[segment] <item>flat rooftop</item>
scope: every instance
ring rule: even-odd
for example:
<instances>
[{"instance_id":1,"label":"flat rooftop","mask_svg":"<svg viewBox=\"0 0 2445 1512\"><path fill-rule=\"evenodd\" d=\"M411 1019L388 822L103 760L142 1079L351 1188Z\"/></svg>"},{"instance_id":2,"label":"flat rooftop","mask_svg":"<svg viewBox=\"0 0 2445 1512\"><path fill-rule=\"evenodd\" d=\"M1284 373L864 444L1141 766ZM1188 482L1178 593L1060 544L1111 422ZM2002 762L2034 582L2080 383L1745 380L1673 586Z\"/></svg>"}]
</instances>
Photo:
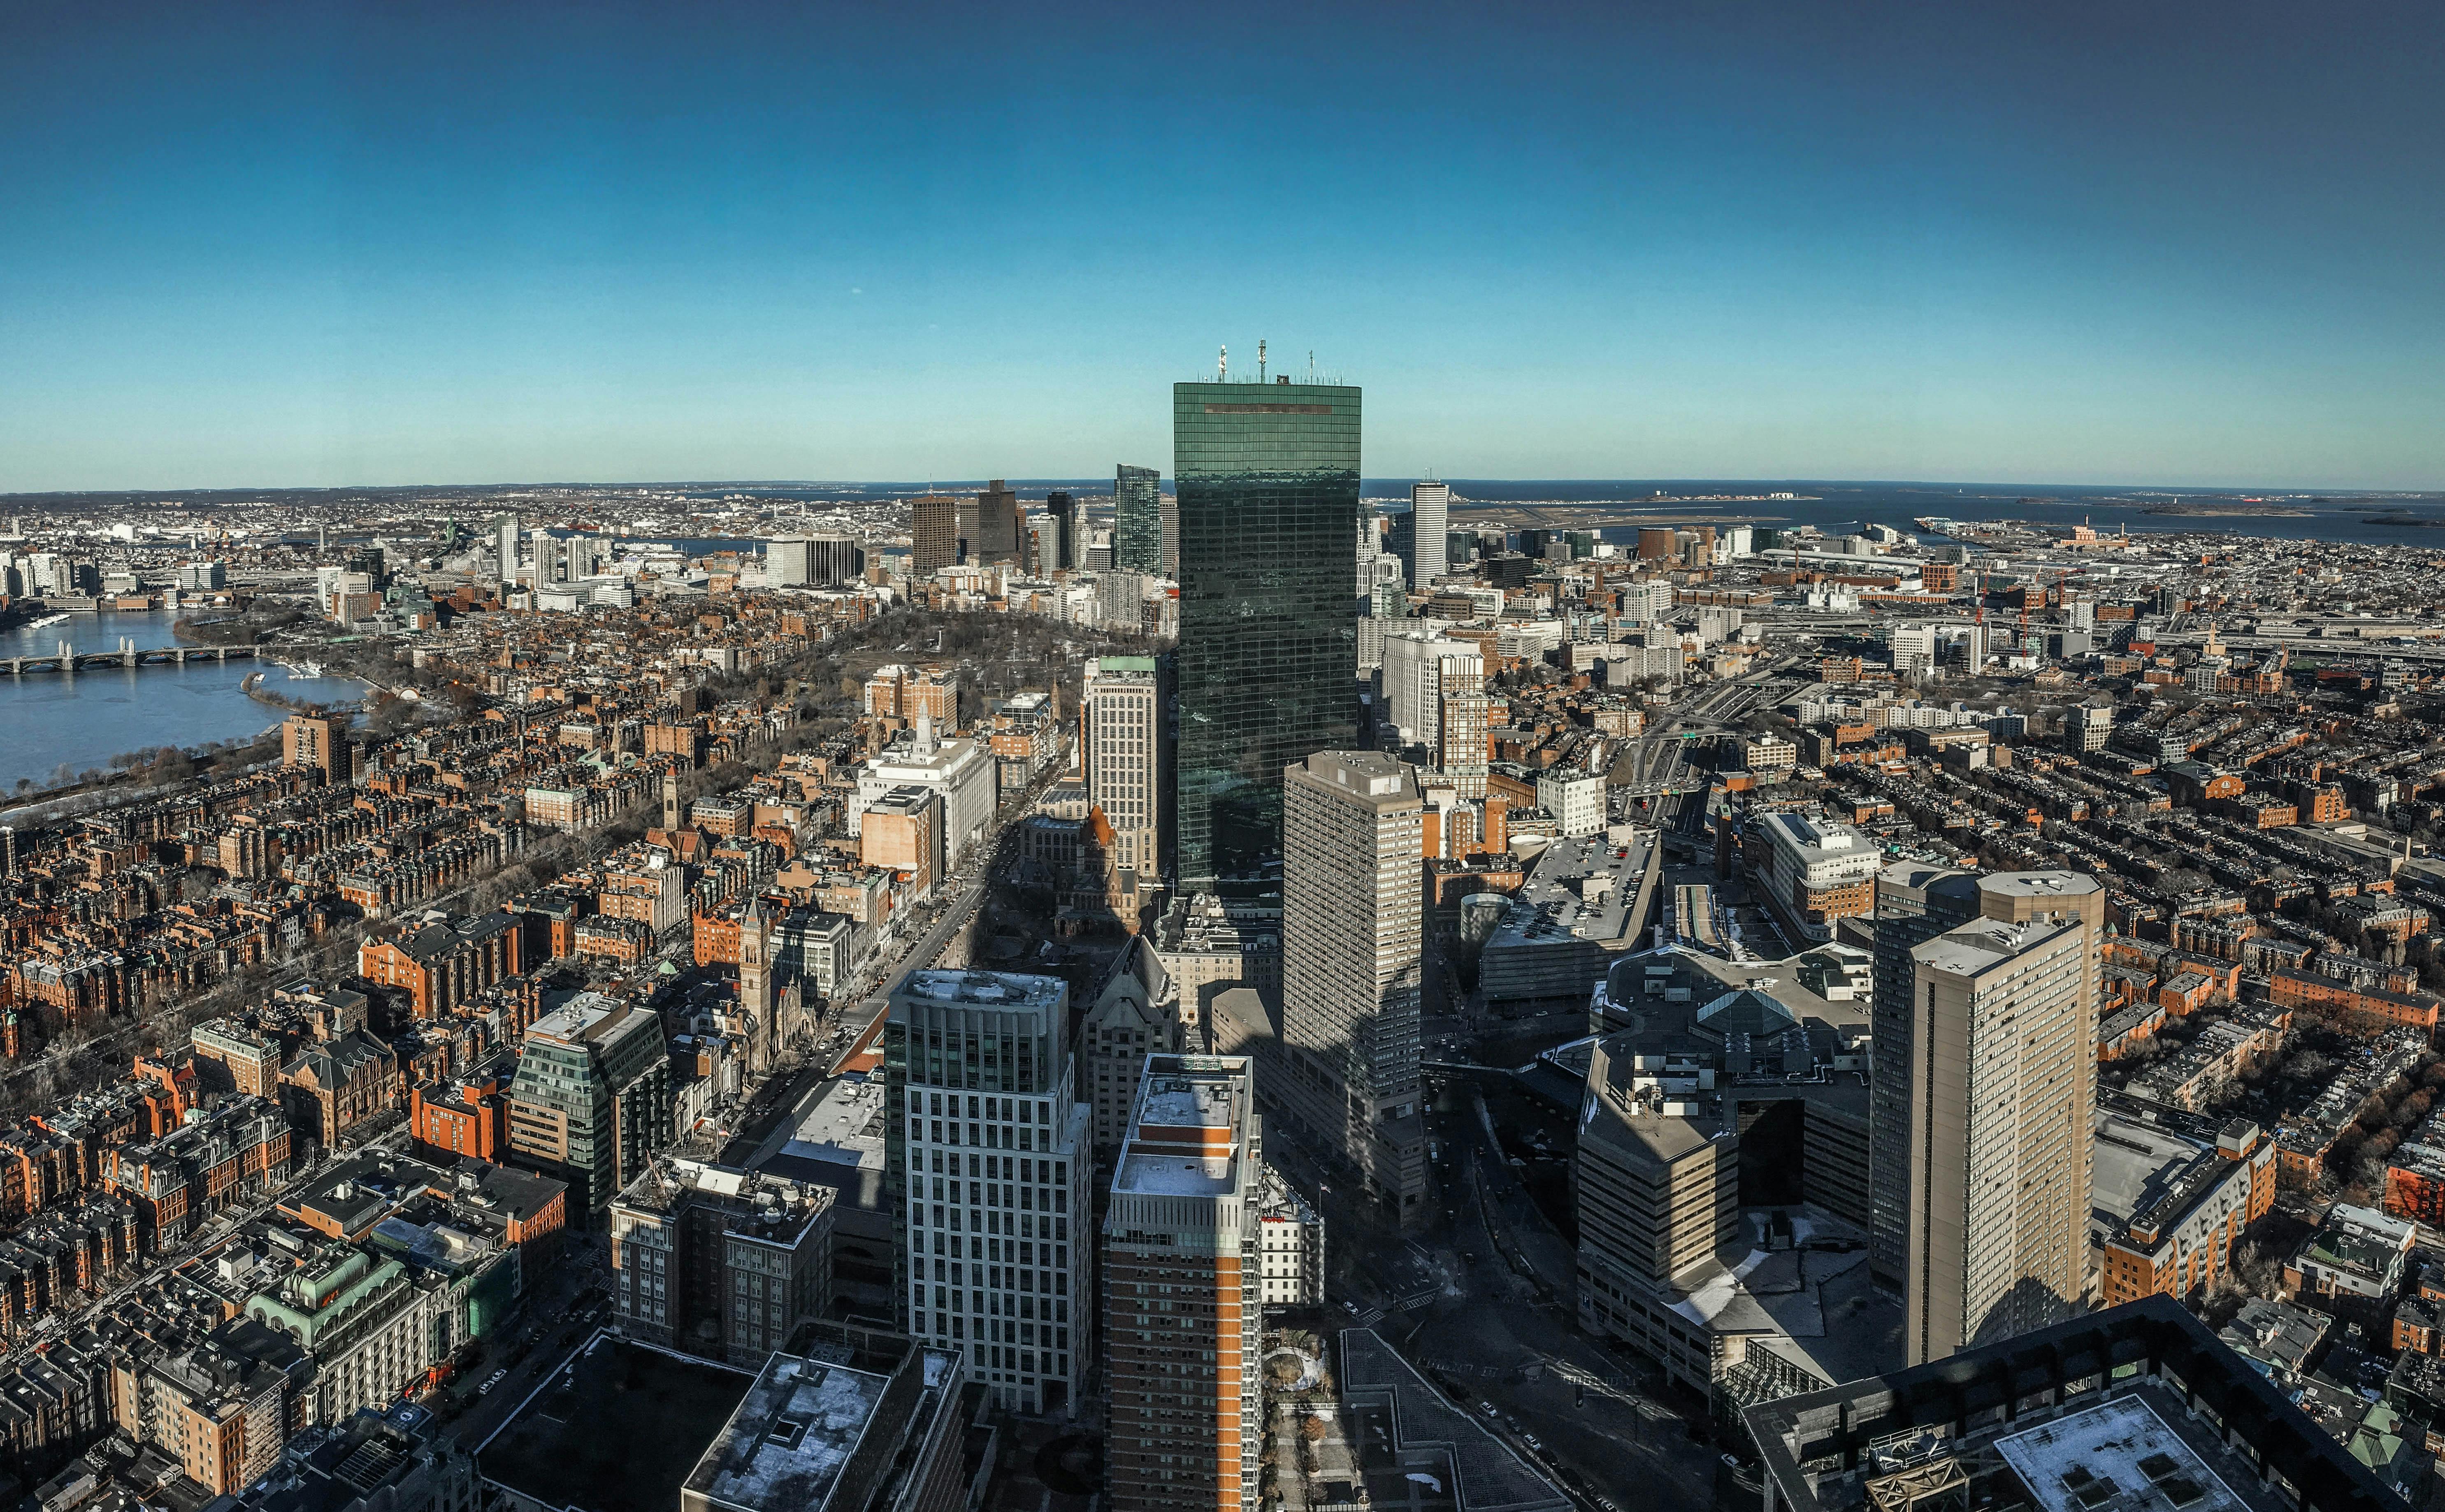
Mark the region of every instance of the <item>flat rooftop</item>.
<instances>
[{"instance_id":1,"label":"flat rooftop","mask_svg":"<svg viewBox=\"0 0 2445 1512\"><path fill-rule=\"evenodd\" d=\"M1570 1512L1573 1503L1486 1428L1481 1419L1446 1399L1371 1329L1347 1329L1339 1334L1342 1391L1346 1403L1387 1431L1386 1454L1379 1463L1372 1454L1367 1477L1375 1505L1503 1509L1507 1512ZM1430 1488L1449 1501L1411 1502ZM1412 1474L1428 1474L1430 1482L1412 1481Z\"/></svg>"},{"instance_id":2,"label":"flat rooftop","mask_svg":"<svg viewBox=\"0 0 2445 1512\"><path fill-rule=\"evenodd\" d=\"M880 1405L888 1377L845 1366L777 1353L769 1357L755 1382L686 1481L685 1487L721 1504L756 1512L808 1512L824 1506Z\"/></svg>"},{"instance_id":3,"label":"flat rooftop","mask_svg":"<svg viewBox=\"0 0 2445 1512\"><path fill-rule=\"evenodd\" d=\"M1013 1007L1051 1007L1060 999L1065 985L1058 978L1000 972L937 970L928 969L909 973L899 989L899 995L910 999L997 1008Z\"/></svg>"},{"instance_id":4,"label":"flat rooftop","mask_svg":"<svg viewBox=\"0 0 2445 1512\"><path fill-rule=\"evenodd\" d=\"M1631 924L1630 910L1641 898L1641 882L1651 864L1656 838L1654 831L1636 828L1621 842L1601 835L1555 839L1529 865L1527 878L1514 897L1498 930L1486 943L1486 949L1497 952L1573 938L1599 942L1617 941Z\"/></svg>"},{"instance_id":5,"label":"flat rooftop","mask_svg":"<svg viewBox=\"0 0 2445 1512\"><path fill-rule=\"evenodd\" d=\"M672 1512L690 1471L754 1384L752 1376L710 1362L688 1360L598 1333L577 1356L536 1391L477 1452L482 1475L547 1506L582 1508L587 1512Z\"/></svg>"},{"instance_id":6,"label":"flat rooftop","mask_svg":"<svg viewBox=\"0 0 2445 1512\"><path fill-rule=\"evenodd\" d=\"M1913 960L1956 976L1976 976L2040 947L2057 936L2078 929L2077 924L2049 924L2036 922L2016 924L1994 921L1979 921L1940 935L1913 949Z\"/></svg>"},{"instance_id":7,"label":"flat rooftop","mask_svg":"<svg viewBox=\"0 0 2445 1512\"><path fill-rule=\"evenodd\" d=\"M2094 1121L2092 1203L2094 1222L2105 1232L2119 1232L2138 1212L2160 1202L2207 1147L2174 1131L2100 1109Z\"/></svg>"},{"instance_id":8,"label":"flat rooftop","mask_svg":"<svg viewBox=\"0 0 2445 1512\"><path fill-rule=\"evenodd\" d=\"M1221 1197L1234 1190L1242 1177L1236 1161L1241 1123L1248 1109L1240 1089L1250 1086L1248 1063L1235 1057L1180 1056L1151 1056L1142 1077L1136 1107L1112 1188L1115 1195Z\"/></svg>"},{"instance_id":9,"label":"flat rooftop","mask_svg":"<svg viewBox=\"0 0 2445 1512\"><path fill-rule=\"evenodd\" d=\"M625 1015L627 1005L599 993L586 991L534 1021L528 1030L528 1036L557 1039L569 1043L583 1043L607 1030Z\"/></svg>"},{"instance_id":10,"label":"flat rooftop","mask_svg":"<svg viewBox=\"0 0 2445 1512\"><path fill-rule=\"evenodd\" d=\"M2249 1505L2159 1417L2144 1397L2137 1393L2110 1399L1996 1442L1996 1450L2016 1470L2041 1512L2249 1512Z\"/></svg>"}]
</instances>

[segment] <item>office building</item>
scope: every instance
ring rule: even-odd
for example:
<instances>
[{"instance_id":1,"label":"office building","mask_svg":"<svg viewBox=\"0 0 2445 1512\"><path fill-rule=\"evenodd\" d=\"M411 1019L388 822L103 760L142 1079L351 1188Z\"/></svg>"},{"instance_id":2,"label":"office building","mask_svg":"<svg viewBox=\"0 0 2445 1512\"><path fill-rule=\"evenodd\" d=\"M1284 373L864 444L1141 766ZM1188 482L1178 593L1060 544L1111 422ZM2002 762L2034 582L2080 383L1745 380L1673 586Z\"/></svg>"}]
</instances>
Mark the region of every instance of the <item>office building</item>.
<instances>
[{"instance_id":1,"label":"office building","mask_svg":"<svg viewBox=\"0 0 2445 1512\"><path fill-rule=\"evenodd\" d=\"M1114 1512L1168 1512L1178 1508L1254 1509L1258 1503L1258 1455L1263 1433L1260 1350L1262 1329L1260 1143L1252 1062L1244 1057L1159 1055L1147 1057L1102 1231L1108 1500Z\"/></svg>"},{"instance_id":2,"label":"office building","mask_svg":"<svg viewBox=\"0 0 2445 1512\"><path fill-rule=\"evenodd\" d=\"M1163 577L1177 580L1179 568L1179 524L1178 502L1176 495L1165 495L1160 497L1158 509L1161 545L1160 566Z\"/></svg>"},{"instance_id":3,"label":"office building","mask_svg":"<svg viewBox=\"0 0 2445 1512\"><path fill-rule=\"evenodd\" d=\"M1016 494L1000 479L994 479L974 497L975 525L970 533L968 560L977 564L1028 568L1024 524Z\"/></svg>"},{"instance_id":4,"label":"office building","mask_svg":"<svg viewBox=\"0 0 2445 1512\"><path fill-rule=\"evenodd\" d=\"M1758 821L1768 842L1768 856L1760 880L1764 901L1793 943L1803 946L1831 940L1836 921L1868 914L1875 905L1874 887L1882 861L1880 849L1850 825L1793 812L1774 812Z\"/></svg>"},{"instance_id":5,"label":"office building","mask_svg":"<svg viewBox=\"0 0 2445 1512\"><path fill-rule=\"evenodd\" d=\"M1485 798L1487 792L1490 750L1488 740L1492 702L1483 690L1482 675L1455 681L1447 664L1434 756L1438 782L1452 787L1459 797L1474 801Z\"/></svg>"},{"instance_id":6,"label":"office building","mask_svg":"<svg viewBox=\"0 0 2445 1512\"><path fill-rule=\"evenodd\" d=\"M1536 779L1538 806L1556 821L1561 837L1581 838L1602 834L1607 825L1605 780L1601 775L1574 770L1549 770L1539 773Z\"/></svg>"},{"instance_id":7,"label":"office building","mask_svg":"<svg viewBox=\"0 0 2445 1512\"><path fill-rule=\"evenodd\" d=\"M1674 607L1672 585L1667 580L1654 579L1629 583L1618 591L1621 619L1635 625L1650 625L1670 620Z\"/></svg>"},{"instance_id":8,"label":"office building","mask_svg":"<svg viewBox=\"0 0 2445 1512\"><path fill-rule=\"evenodd\" d=\"M1067 987L1059 979L1001 973L920 969L893 988L885 1031L887 1204L902 1217L894 1295L906 1332L932 1348L967 1352L978 1378L1003 1410L1052 1415L1074 1413L1090 1362L1092 1313L1088 1258L1072 1250L1093 1242L1084 1224L1091 1214L1089 1111L1079 1096L1069 1035Z\"/></svg>"},{"instance_id":9,"label":"office building","mask_svg":"<svg viewBox=\"0 0 2445 1512\"><path fill-rule=\"evenodd\" d=\"M1182 520L1174 868L1187 885L1255 874L1280 854L1281 775L1290 764L1318 751L1356 744L1355 643L1350 551L1362 513L1359 492L1361 397L1355 386L1197 383L1175 384L1175 479Z\"/></svg>"},{"instance_id":10,"label":"office building","mask_svg":"<svg viewBox=\"0 0 2445 1512\"><path fill-rule=\"evenodd\" d=\"M924 1348L902 1335L840 1323L812 1327L805 1355L774 1353L681 1486L677 1512L943 1512L968 1504L970 1432L981 1434L963 1410L968 1366L958 1352Z\"/></svg>"},{"instance_id":11,"label":"office building","mask_svg":"<svg viewBox=\"0 0 2445 1512\"><path fill-rule=\"evenodd\" d=\"M922 577L966 561L967 543L962 532L964 509L961 500L952 496L926 495L911 501L912 524L911 574Z\"/></svg>"},{"instance_id":12,"label":"office building","mask_svg":"<svg viewBox=\"0 0 2445 1512\"><path fill-rule=\"evenodd\" d=\"M1120 463L1116 470L1111 569L1159 575L1164 574L1160 473L1155 469Z\"/></svg>"},{"instance_id":13,"label":"office building","mask_svg":"<svg viewBox=\"0 0 2445 1512\"><path fill-rule=\"evenodd\" d=\"M2208 1326L2173 1298L2156 1296L1930 1363L1747 1405L1741 1418L1760 1459L1764 1490L1746 1496L1772 1512L1921 1512L1968 1507L2075 1512L2402 1512L2385 1437L2416 1443L2382 1404L2356 1404L2385 1413L2369 1420L2388 1434L2342 1424L2351 1441L2306 1416L2287 1388L2223 1343Z\"/></svg>"},{"instance_id":14,"label":"office building","mask_svg":"<svg viewBox=\"0 0 2445 1512\"><path fill-rule=\"evenodd\" d=\"M1284 775L1283 1041L1299 1067L1281 1091L1289 1108L1365 1175L1368 1189L1403 1220L1418 1216L1426 1179L1418 1043L1422 961L1422 795L1413 768L1381 754L1327 751L1291 766Z\"/></svg>"},{"instance_id":15,"label":"office building","mask_svg":"<svg viewBox=\"0 0 2445 1512\"><path fill-rule=\"evenodd\" d=\"M654 1344L709 1354L740 1366L755 1366L786 1345L799 1323L824 1317L829 1310L833 1188L697 1160L657 1156L609 1206L613 1304L624 1335Z\"/></svg>"},{"instance_id":16,"label":"office building","mask_svg":"<svg viewBox=\"0 0 2445 1512\"><path fill-rule=\"evenodd\" d=\"M505 512L495 521L495 536L499 576L505 582L514 582L519 562L520 523L515 512Z\"/></svg>"},{"instance_id":17,"label":"office building","mask_svg":"<svg viewBox=\"0 0 2445 1512\"><path fill-rule=\"evenodd\" d=\"M584 992L529 1027L509 1103L510 1150L515 1160L569 1185L571 1215L599 1211L644 1170L652 1153L672 1144L676 1138L671 1062L659 1016L648 1008Z\"/></svg>"},{"instance_id":18,"label":"office building","mask_svg":"<svg viewBox=\"0 0 2445 1512\"><path fill-rule=\"evenodd\" d=\"M913 788L938 794L942 800L942 850L944 867L956 869L991 818L997 798L996 764L986 740L974 737L936 739L934 717L928 712L915 715L915 726L868 760L861 772L849 816L849 833L862 836L866 810L899 789Z\"/></svg>"},{"instance_id":19,"label":"office building","mask_svg":"<svg viewBox=\"0 0 2445 1512\"><path fill-rule=\"evenodd\" d=\"M1085 543L1083 512L1074 496L1066 491L1052 491L1047 494L1046 512L1053 521L1055 534L1053 560L1039 565L1039 571L1078 570Z\"/></svg>"},{"instance_id":20,"label":"office building","mask_svg":"<svg viewBox=\"0 0 2445 1512\"><path fill-rule=\"evenodd\" d=\"M2068 711L2064 726L2067 746L2073 751L2085 754L2104 751L2114 727L2114 710L2112 704L2077 703Z\"/></svg>"},{"instance_id":21,"label":"office building","mask_svg":"<svg viewBox=\"0 0 2445 1512\"><path fill-rule=\"evenodd\" d=\"M810 547L811 543L804 537L782 537L766 542L764 568L765 587L772 588L807 586L812 582Z\"/></svg>"},{"instance_id":22,"label":"office building","mask_svg":"<svg viewBox=\"0 0 2445 1512\"><path fill-rule=\"evenodd\" d=\"M810 586L826 587L859 582L866 569L866 555L859 538L838 533L818 533L807 538L807 582Z\"/></svg>"},{"instance_id":23,"label":"office building","mask_svg":"<svg viewBox=\"0 0 2445 1512\"><path fill-rule=\"evenodd\" d=\"M1410 588L1423 592L1446 573L1449 487L1442 482L1420 482L1412 485L1409 527L1405 534L1409 550L1402 554Z\"/></svg>"},{"instance_id":24,"label":"office building","mask_svg":"<svg viewBox=\"0 0 2445 1512\"><path fill-rule=\"evenodd\" d=\"M1385 639L1382 681L1385 710L1403 745L1422 745L1431 752L1439 746L1442 705L1448 681L1454 693L1483 690L1483 657L1477 645L1447 639L1432 629L1390 635Z\"/></svg>"},{"instance_id":25,"label":"office building","mask_svg":"<svg viewBox=\"0 0 2445 1512\"><path fill-rule=\"evenodd\" d=\"M1162 754L1163 717L1157 662L1151 657L1109 657L1090 660L1085 668L1081 706L1089 803L1102 812L1114 831L1114 865L1151 876L1160 875L1159 840L1164 794Z\"/></svg>"},{"instance_id":26,"label":"office building","mask_svg":"<svg viewBox=\"0 0 2445 1512\"><path fill-rule=\"evenodd\" d=\"M2097 1012L2103 885L2083 873L2047 871L1990 874L1976 883L1981 917L1913 947L1909 1147L1911 1204L1905 1283L1907 1357L1916 1365L2049 1326L2069 1315L2084 1298L2088 1265Z\"/></svg>"}]
</instances>

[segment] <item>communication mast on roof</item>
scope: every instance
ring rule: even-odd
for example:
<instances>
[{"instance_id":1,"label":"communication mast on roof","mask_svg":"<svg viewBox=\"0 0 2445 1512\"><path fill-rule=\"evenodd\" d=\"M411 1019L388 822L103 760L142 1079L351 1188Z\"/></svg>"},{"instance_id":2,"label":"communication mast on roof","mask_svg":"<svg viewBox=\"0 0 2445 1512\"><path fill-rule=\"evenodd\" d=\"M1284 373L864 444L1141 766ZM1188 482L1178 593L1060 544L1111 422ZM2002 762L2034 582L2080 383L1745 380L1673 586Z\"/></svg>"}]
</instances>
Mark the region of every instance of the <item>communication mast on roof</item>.
<instances>
[{"instance_id":1,"label":"communication mast on roof","mask_svg":"<svg viewBox=\"0 0 2445 1512\"><path fill-rule=\"evenodd\" d=\"M1258 357L1260 384L1263 383L1265 380L1266 359L1266 341L1260 338Z\"/></svg>"},{"instance_id":2,"label":"communication mast on roof","mask_svg":"<svg viewBox=\"0 0 2445 1512\"><path fill-rule=\"evenodd\" d=\"M1227 381L1227 345L1221 346L1218 358L1218 383Z\"/></svg>"}]
</instances>

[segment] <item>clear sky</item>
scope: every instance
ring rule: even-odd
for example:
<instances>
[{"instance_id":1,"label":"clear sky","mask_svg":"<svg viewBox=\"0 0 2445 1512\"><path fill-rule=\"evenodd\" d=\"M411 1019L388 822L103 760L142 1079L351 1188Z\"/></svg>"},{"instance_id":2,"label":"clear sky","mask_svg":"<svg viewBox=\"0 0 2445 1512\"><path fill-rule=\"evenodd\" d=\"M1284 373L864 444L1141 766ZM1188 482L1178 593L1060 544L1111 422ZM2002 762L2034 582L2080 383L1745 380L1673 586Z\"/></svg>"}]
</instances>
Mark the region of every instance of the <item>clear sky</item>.
<instances>
[{"instance_id":1,"label":"clear sky","mask_svg":"<svg viewBox=\"0 0 2445 1512\"><path fill-rule=\"evenodd\" d=\"M1257 342L1365 385L1370 475L1883 478L2445 487L2445 9L2419 3L1691 3L1589 6L721 4L20 4L0 8L0 491L506 480L1065 476L1169 461L1168 383L1254 363Z\"/></svg>"}]
</instances>

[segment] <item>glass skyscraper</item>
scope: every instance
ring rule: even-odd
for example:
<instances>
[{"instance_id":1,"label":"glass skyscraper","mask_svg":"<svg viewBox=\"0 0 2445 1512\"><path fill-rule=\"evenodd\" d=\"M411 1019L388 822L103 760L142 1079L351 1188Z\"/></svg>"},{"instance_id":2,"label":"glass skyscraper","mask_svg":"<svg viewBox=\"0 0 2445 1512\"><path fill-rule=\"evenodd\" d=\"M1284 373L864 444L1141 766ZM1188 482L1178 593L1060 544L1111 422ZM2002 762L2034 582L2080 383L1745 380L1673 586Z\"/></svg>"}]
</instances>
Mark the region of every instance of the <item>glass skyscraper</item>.
<instances>
[{"instance_id":1,"label":"glass skyscraper","mask_svg":"<svg viewBox=\"0 0 2445 1512\"><path fill-rule=\"evenodd\" d=\"M1316 752L1356 744L1355 608L1352 594L1352 552L1360 518L1360 390L1353 386L1188 383L1174 385L1180 598L1175 826L1177 867L1183 886L1265 875L1281 855L1281 783L1284 767Z\"/></svg>"},{"instance_id":2,"label":"glass skyscraper","mask_svg":"<svg viewBox=\"0 0 2445 1512\"><path fill-rule=\"evenodd\" d=\"M1116 471L1112 545L1112 569L1159 575L1163 569L1160 475L1157 469L1120 464Z\"/></svg>"}]
</instances>

